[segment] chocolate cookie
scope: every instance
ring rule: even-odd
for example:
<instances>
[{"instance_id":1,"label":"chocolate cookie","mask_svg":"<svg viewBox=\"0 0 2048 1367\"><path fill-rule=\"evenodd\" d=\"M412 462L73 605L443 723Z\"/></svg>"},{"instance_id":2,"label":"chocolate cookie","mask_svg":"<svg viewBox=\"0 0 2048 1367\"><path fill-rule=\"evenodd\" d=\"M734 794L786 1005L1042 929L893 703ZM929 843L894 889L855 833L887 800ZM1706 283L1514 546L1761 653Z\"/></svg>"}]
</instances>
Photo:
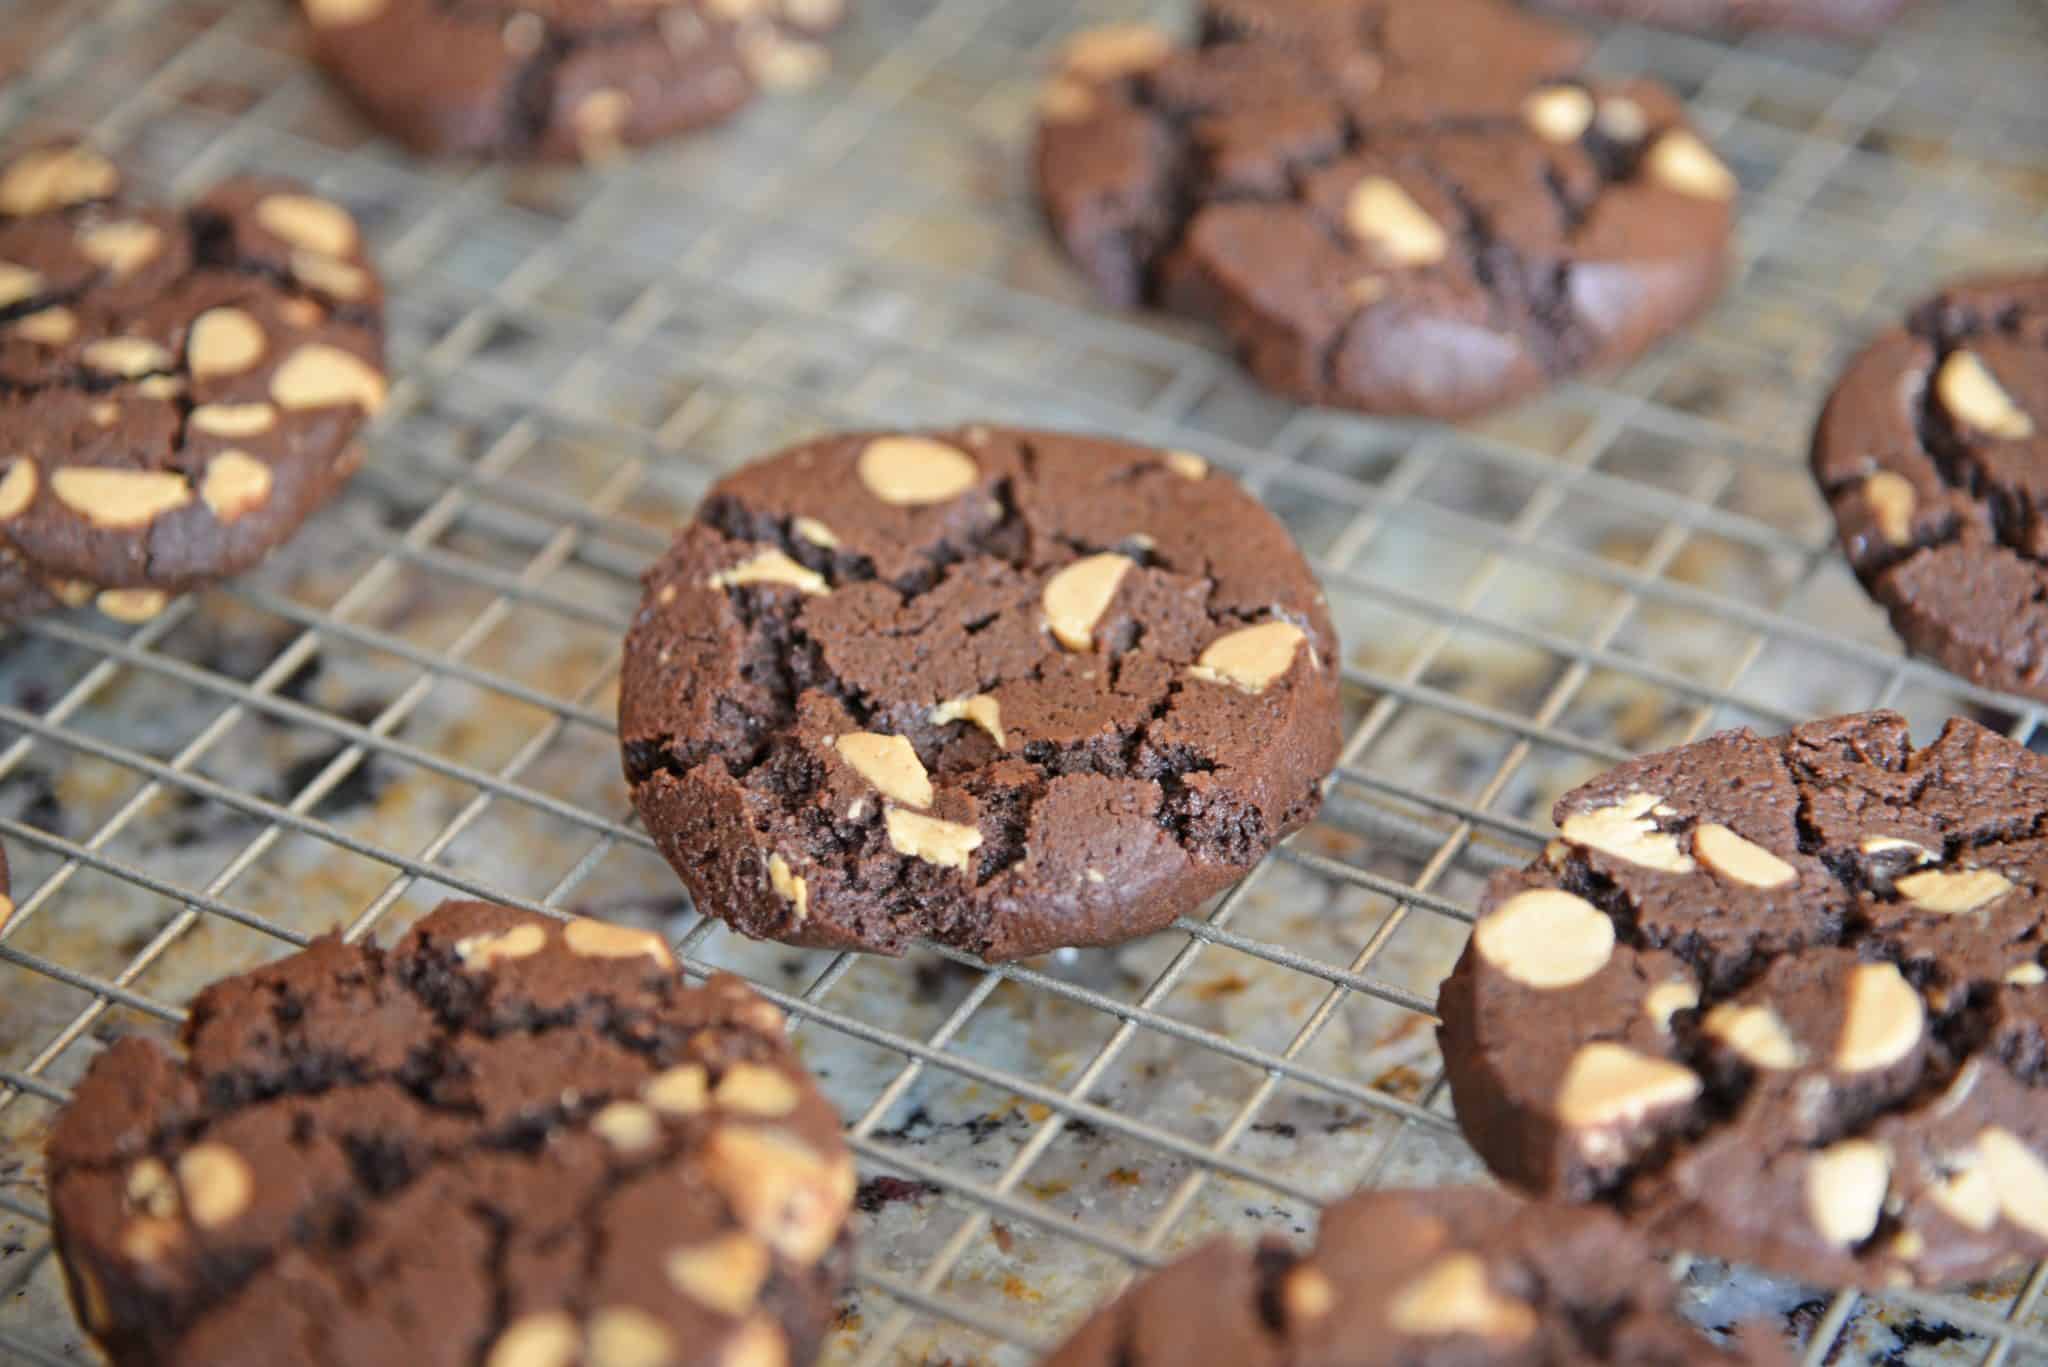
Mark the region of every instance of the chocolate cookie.
<instances>
[{"instance_id":1,"label":"chocolate cookie","mask_svg":"<svg viewBox=\"0 0 2048 1367\"><path fill-rule=\"evenodd\" d=\"M1075 37L1042 97L1037 176L1047 212L1060 239L1112 303L1152 303L1217 320L1261 382L1300 399L1390 413L1466 415L1533 391L1562 374L1628 360L1702 309L1721 285L1737 181L1692 130L1671 94L1648 81L1592 85L1575 75L1587 45L1567 30L1488 0L1208 0L1196 44L1183 48L1146 26L1099 30Z\"/></svg>"},{"instance_id":2,"label":"chocolate cookie","mask_svg":"<svg viewBox=\"0 0 2048 1367\"><path fill-rule=\"evenodd\" d=\"M1915 309L1905 327L1881 335L1852 361L1828 400L1811 448L1813 470L1837 517L1844 551L1864 587L1888 610L1894 628L1913 650L1978 683L2048 700L2048 389L2048 274L1960 283Z\"/></svg>"},{"instance_id":3,"label":"chocolate cookie","mask_svg":"<svg viewBox=\"0 0 2048 1367\"><path fill-rule=\"evenodd\" d=\"M1049 1367L1471 1367L1481 1364L1639 1364L1643 1367L1784 1362L1784 1354L1759 1340L1722 1351L1677 1315L1672 1282L1642 1243L1612 1214L1591 1208L1525 1203L1495 1189L1362 1192L1325 1210L1314 1250L1305 1255L1272 1238L1251 1251L1221 1238L1138 1284L1091 1318L1048 1362Z\"/></svg>"},{"instance_id":4,"label":"chocolate cookie","mask_svg":"<svg viewBox=\"0 0 2048 1367\"><path fill-rule=\"evenodd\" d=\"M1075 436L976 428L940 435L842 435L809 442L725 478L645 579L646 595L626 642L619 712L625 767L641 817L704 911L751 935L803 945L898 952L920 935L1003 960L1063 946L1107 944L1159 929L1235 879L1315 812L1337 748L1339 654L1322 596L1283 528L1236 485L1194 456Z\"/></svg>"},{"instance_id":5,"label":"chocolate cookie","mask_svg":"<svg viewBox=\"0 0 2048 1367\"><path fill-rule=\"evenodd\" d=\"M829 1318L849 1260L845 1225L856 1177L833 1110L811 1086L782 1036L782 1014L731 976L687 988L666 945L655 934L586 919L563 922L480 903L447 903L388 950L325 936L298 954L210 987L191 1005L179 1058L147 1039L123 1038L95 1060L49 1140L49 1183L58 1248L78 1318L116 1364L509 1367L806 1363Z\"/></svg>"},{"instance_id":6,"label":"chocolate cookie","mask_svg":"<svg viewBox=\"0 0 2048 1367\"><path fill-rule=\"evenodd\" d=\"M356 467L355 430L383 401L381 289L348 212L283 180L228 181L182 213L118 203L119 175L106 159L86 147L51 145L18 157L0 169L0 411L15 439L0 461L0 621L87 601L121 621L141 621L161 610L168 596L245 570L285 539Z\"/></svg>"},{"instance_id":7,"label":"chocolate cookie","mask_svg":"<svg viewBox=\"0 0 2048 1367\"><path fill-rule=\"evenodd\" d=\"M311 28L314 53L383 131L423 153L600 160L632 146L726 118L761 90L810 85L829 68L829 57L817 39L841 21L846 0L464 0L300 0Z\"/></svg>"},{"instance_id":8,"label":"chocolate cookie","mask_svg":"<svg viewBox=\"0 0 2048 1367\"><path fill-rule=\"evenodd\" d=\"M1547 7L1583 15L1630 20L1669 27L1708 32L1742 32L1769 29L1842 37L1867 37L1886 25L1908 6L1912 0L1542 0Z\"/></svg>"},{"instance_id":9,"label":"chocolate cookie","mask_svg":"<svg viewBox=\"0 0 2048 1367\"><path fill-rule=\"evenodd\" d=\"M1808 724L1775 739L1740 730L1625 764L1557 803L1560 837L1529 870L1500 875L1488 889L1470 945L1440 994L1441 1043L1461 1127L1498 1174L1539 1193L1613 1203L1661 1241L1833 1284L1952 1283L1987 1275L2017 1258L2048 1255L2048 927L2047 759L1967 721L1952 721L1935 743L1916 751L1898 714L1878 712Z\"/></svg>"}]
</instances>

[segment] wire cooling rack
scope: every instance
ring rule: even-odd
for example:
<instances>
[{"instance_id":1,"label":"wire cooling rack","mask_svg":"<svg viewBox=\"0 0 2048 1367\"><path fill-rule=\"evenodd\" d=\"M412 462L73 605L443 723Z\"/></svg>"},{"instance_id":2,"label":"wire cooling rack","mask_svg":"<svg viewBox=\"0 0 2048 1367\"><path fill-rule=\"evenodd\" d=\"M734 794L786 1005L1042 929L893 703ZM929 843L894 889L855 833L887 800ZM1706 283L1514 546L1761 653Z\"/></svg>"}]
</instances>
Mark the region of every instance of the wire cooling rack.
<instances>
[{"instance_id":1,"label":"wire cooling rack","mask_svg":"<svg viewBox=\"0 0 2048 1367\"><path fill-rule=\"evenodd\" d=\"M845 1115L863 1166L859 1276L826 1348L832 1363L1027 1362L1130 1274L1213 1232L1304 1232L1318 1206L1359 1185L1475 1177L1449 1116L1428 1016L1486 873L1532 855L1555 793L1620 757L1740 723L1775 730L1812 714L1894 704L1923 732L1962 712L2039 744L2042 711L1905 661L1838 561L1801 453L1827 380L1855 341L1946 274L2040 261L2048 231L2048 15L2012 1L1929 5L1873 48L1606 29L1595 66L1657 73L1682 91L1745 185L1738 282L1702 325L1621 374L1571 383L1498 419L1454 429L1305 411L1259 394L1199 330L1099 312L1044 239L1026 177L1033 81L1064 32L1141 6L988 0L864 0L818 90L755 107L728 128L598 171L428 167L371 138L304 60L283 3L0 4L0 133L80 128L131 165L145 190L185 197L232 170L286 172L352 207L373 236L392 296L395 389L357 483L262 571L133 629L59 616L0 637L0 834L14 863L17 911L0 932L0 1354L49 1363L90 1357L62 1304L39 1177L43 1134L88 1059L116 1032L172 1030L193 990L333 928L390 935L451 892L630 919L670 930L694 971L735 966L791 1010L803 1053ZM611 735L618 639L637 596L633 576L718 472L817 429L977 420L1087 428L1197 450L1245 479L1315 557L1344 635L1347 738L1323 818L1205 912L1142 944L994 969L938 949L895 963L749 945L693 915L630 814ZM1830 1296L1697 1262L1682 1269L1689 1306L1706 1323L1773 1315L1809 1360L2000 1361L2048 1359L2042 1268L1967 1295Z\"/></svg>"}]
</instances>

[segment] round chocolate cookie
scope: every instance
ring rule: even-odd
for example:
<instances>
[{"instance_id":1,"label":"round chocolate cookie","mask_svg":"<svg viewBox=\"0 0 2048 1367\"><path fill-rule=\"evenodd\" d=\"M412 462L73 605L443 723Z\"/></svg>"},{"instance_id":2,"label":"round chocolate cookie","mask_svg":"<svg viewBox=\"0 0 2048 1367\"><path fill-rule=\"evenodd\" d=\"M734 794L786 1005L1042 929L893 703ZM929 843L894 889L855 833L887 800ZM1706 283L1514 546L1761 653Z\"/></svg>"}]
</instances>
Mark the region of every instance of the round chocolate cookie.
<instances>
[{"instance_id":1,"label":"round chocolate cookie","mask_svg":"<svg viewBox=\"0 0 2048 1367\"><path fill-rule=\"evenodd\" d=\"M183 212L120 204L118 173L99 153L80 146L47 146L0 167L0 409L15 439L0 460L0 621L58 606L91 603L119 621L142 621L160 611L169 595L237 574L284 540L351 474L360 456L353 434L383 400L381 289L348 213L286 181L242 179L226 182Z\"/></svg>"},{"instance_id":2,"label":"round chocolate cookie","mask_svg":"<svg viewBox=\"0 0 2048 1367\"><path fill-rule=\"evenodd\" d=\"M1208 0L1196 44L1183 48L1147 26L1097 30L1073 38L1042 97L1037 172L1046 211L1061 241L1113 303L1149 302L1216 320L1260 381L1290 396L1381 412L1455 417L1534 391L1562 374L1628 360L1701 310L1721 285L1737 181L1686 123L1676 99L1654 83L1590 84L1574 75L1587 45L1569 31L1490 0Z\"/></svg>"},{"instance_id":3,"label":"round chocolate cookie","mask_svg":"<svg viewBox=\"0 0 2048 1367\"><path fill-rule=\"evenodd\" d=\"M1614 1204L1660 1241L1830 1284L1946 1284L1984 1276L2019 1258L2048 1255L2048 927L2048 845L2039 833L2048 803L2048 759L1967 721L1952 721L1935 743L1916 751L1898 714L1877 712L1808 724L1775 739L1740 730L1625 764L1557 803L1560 837L1529 870L1500 875L1487 890L1470 945L1440 994L1441 1046L1461 1127L1498 1174L1539 1193Z\"/></svg>"},{"instance_id":4,"label":"round chocolate cookie","mask_svg":"<svg viewBox=\"0 0 2048 1367\"><path fill-rule=\"evenodd\" d=\"M2048 700L2048 274L1960 283L1915 309L1905 327L1881 335L1851 362L1823 410L1811 449L1814 474L1834 509L1848 561L1909 647L1976 683Z\"/></svg>"},{"instance_id":5,"label":"round chocolate cookie","mask_svg":"<svg viewBox=\"0 0 2048 1367\"><path fill-rule=\"evenodd\" d=\"M1787 1361L1775 1346L1746 1334L1733 1351L1719 1348L1677 1315L1673 1284L1646 1246L1611 1213L1586 1207L1526 1203L1496 1189L1450 1189L1362 1192L1325 1210L1314 1250L1306 1255L1273 1238L1251 1250L1221 1238L1148 1278L1104 1308L1048 1359L1047 1367L1475 1367L1487 1364L1545 1367L1592 1363L1654 1367Z\"/></svg>"},{"instance_id":6,"label":"round chocolate cookie","mask_svg":"<svg viewBox=\"0 0 2048 1367\"><path fill-rule=\"evenodd\" d=\"M619 716L625 768L641 818L702 909L748 934L803 945L899 953L919 935L999 960L1071 945L1109 944L1159 929L1232 881L1315 812L1337 748L1339 654L1321 593L1279 522L1196 456L1083 437L971 427L948 435L833 435L756 463L722 480L654 568L625 647Z\"/></svg>"},{"instance_id":7,"label":"round chocolate cookie","mask_svg":"<svg viewBox=\"0 0 2048 1367\"><path fill-rule=\"evenodd\" d=\"M463 0L300 0L312 30L313 52L383 131L422 153L601 160L636 145L727 118L760 90L790 89L816 82L830 66L827 51L817 40L842 19L846 0Z\"/></svg>"},{"instance_id":8,"label":"round chocolate cookie","mask_svg":"<svg viewBox=\"0 0 2048 1367\"><path fill-rule=\"evenodd\" d=\"M1542 0L1548 8L1576 14L1628 20L1695 31L1736 33L1758 30L1781 30L1839 37L1868 37L1894 20L1913 0Z\"/></svg>"},{"instance_id":9,"label":"round chocolate cookie","mask_svg":"<svg viewBox=\"0 0 2048 1367\"><path fill-rule=\"evenodd\" d=\"M116 1364L492 1367L807 1363L850 1265L845 1227L856 1176L834 1112L807 1080L782 1036L782 1013L730 976L690 989L658 935L592 920L561 921L480 903L447 903L388 950L327 936L291 957L211 986L191 1005L180 1057L143 1038L123 1038L94 1061L48 1143L49 1184L58 1249L78 1318Z\"/></svg>"}]
</instances>

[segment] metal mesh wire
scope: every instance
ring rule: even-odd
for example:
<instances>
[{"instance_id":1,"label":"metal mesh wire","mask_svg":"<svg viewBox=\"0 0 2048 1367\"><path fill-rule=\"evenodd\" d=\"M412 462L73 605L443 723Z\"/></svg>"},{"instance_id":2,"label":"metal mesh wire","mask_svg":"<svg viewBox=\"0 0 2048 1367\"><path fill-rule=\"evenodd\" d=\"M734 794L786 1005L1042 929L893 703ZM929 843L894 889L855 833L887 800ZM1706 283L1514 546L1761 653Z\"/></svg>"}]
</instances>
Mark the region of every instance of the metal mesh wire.
<instances>
[{"instance_id":1,"label":"metal mesh wire","mask_svg":"<svg viewBox=\"0 0 2048 1367\"><path fill-rule=\"evenodd\" d=\"M136 169L145 190L186 197L233 169L295 174L355 210L375 239L392 298L394 392L363 476L264 570L131 630L71 617L29 623L0 643L0 823L19 903L0 944L0 1353L59 1363L88 1352L61 1308L39 1178L41 1137L68 1087L110 1032L172 1028L192 990L334 927L389 935L452 891L669 927L694 971L737 966L786 1007L862 1158L863 1258L827 1358L852 1363L1029 1360L1125 1277L1215 1230L1295 1230L1353 1186L1476 1175L1450 1120L1428 1016L1485 874L1533 854L1553 795L1619 757L1732 726L1893 704L1924 729L1962 712L2033 743L2042 711L1905 661L1840 564L1802 457L1813 411L1854 341L1944 275L2037 259L2048 230L2048 13L2011 0L1928 7L1876 47L1609 30L1594 65L1671 81L1744 181L1739 280L1707 321L1620 375L1573 382L1500 418L1460 428L1360 420L1263 397L1199 331L1098 312L1041 234L1024 174L1033 79L1062 33L1139 5L866 0L819 91L757 106L729 128L596 172L429 168L370 138L299 54L287 5L19 0L4 15L5 132L81 127ZM619 638L638 591L632 576L720 470L821 428L981 420L1088 428L1198 451L1237 473L1289 524L1325 579L1346 645L1347 739L1324 817L1203 914L1142 945L994 969L941 949L893 963L751 946L685 911L618 783L611 723ZM1819 1296L1693 1265L1686 1286L1709 1320L1734 1296L1778 1311L1812 1363L1836 1353L1995 1362L2048 1357L2042 1268L1970 1295Z\"/></svg>"}]
</instances>

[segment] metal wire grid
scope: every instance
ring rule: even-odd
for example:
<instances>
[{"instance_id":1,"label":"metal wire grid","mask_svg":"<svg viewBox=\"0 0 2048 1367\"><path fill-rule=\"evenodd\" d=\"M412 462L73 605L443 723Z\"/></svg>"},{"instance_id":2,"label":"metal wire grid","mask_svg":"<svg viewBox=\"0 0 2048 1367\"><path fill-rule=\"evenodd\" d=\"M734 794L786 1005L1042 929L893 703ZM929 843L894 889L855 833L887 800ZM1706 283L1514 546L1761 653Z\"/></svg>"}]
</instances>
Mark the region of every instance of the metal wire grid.
<instances>
[{"instance_id":1,"label":"metal wire grid","mask_svg":"<svg viewBox=\"0 0 2048 1367\"><path fill-rule=\"evenodd\" d=\"M47 811L1 815L19 906L0 936L10 995L64 994L56 1028L0 1041L0 1155L29 1165L51 1110L108 1026L176 1022L186 956L223 926L242 964L283 951L333 920L257 889L312 857L376 870L345 902L351 937L453 890L552 911L613 887L669 888L608 772L616 641L634 597L630 576L717 470L808 429L984 418L1093 427L1210 454L1274 505L1314 556L1345 629L1350 726L1326 815L1130 975L1082 955L992 969L940 948L942 995L920 1024L873 1006L919 967L799 955L800 975L763 982L810 1044L856 1044L888 1062L854 1083L827 1077L867 1174L893 1174L935 1189L928 1239L873 1241L859 1268L860 1313L828 1350L845 1362L1002 1358L1044 1347L1125 1269L1158 1263L1199 1230L1217 1193L1253 1192L1293 1213L1411 1169L1414 1153L1456 1148L1438 1076L1398 1088L1316 1055L1318 1038L1360 1003L1426 1024L1433 986L1394 969L1408 939L1466 921L1478 878L1541 844L1548 795L1594 766L1739 721L1779 728L1819 709L1899 703L1921 721L1969 709L2032 741L2042 713L1902 660L1844 582L1797 458L1811 409L1847 343L1942 273L2025 254L2048 227L2048 126L2031 102L2048 50L2042 15L2007 3L1953 7L1869 51L1613 31L1597 62L1672 79L1744 178L1743 281L1703 327L1617 378L1576 383L1504 420L1465 429L1365 422L1261 399L1201 337L1095 313L1040 240L1017 170L1031 78L1059 33L1117 7L968 0L869 0L824 91L608 175L427 172L367 140L290 49L284 8L111 0L42 20L0 114L16 132L49 121L85 126L181 196L243 166L291 171L362 212L392 289L396 386L358 486L270 570L125 632L62 618L29 624L8 649L43 672L0 707L0 785L49 763L125 776L74 838ZM1853 1345L1856 1325L1904 1306L1978 1335L1984 1363L2048 1353L2040 1269L1995 1297L1835 1296L1807 1334L1808 1362ZM1129 1221L1092 1219L1031 1178L1081 1138L1164 1165L1173 1180ZM1014 1100L1014 1147L993 1164L935 1160L907 1140L906 1107L945 1086ZM1264 1117L1303 1097L1354 1107L1372 1120L1362 1162L1307 1174L1250 1142ZM1174 1060L1228 1059L1247 1081L1202 1129L1153 1118L1122 1073L1131 1056L1163 1046ZM1019 998L1100 1022L1077 1066L1063 1071L989 1058L979 1024ZM991 1294L961 1269L1015 1227L1050 1255L1098 1254L1103 1275L1060 1298ZM1309 989L1271 1044L1183 1009L1220 960ZM47 1216L33 1183L0 1192L14 1251L0 1265L8 1307L50 1305ZM425 839L396 842L348 816L343 798L374 769L445 795ZM202 876L159 873L166 805L235 815L234 852ZM1346 898L1345 954L1306 948L1260 906L1267 884ZM511 817L571 834L574 856L546 870L487 863L471 842ZM111 959L67 934L113 888L162 912ZM307 671L358 662L405 681L371 712L307 700ZM279 789L231 763L256 725L324 746ZM473 745L426 723L454 694L524 717L515 739ZM72 1361L75 1330L0 1309L0 1346L30 1361ZM573 674L528 669L506 638L600 639ZM165 689L203 708L204 724L172 739L153 731L135 692ZM711 922L692 923L678 946L694 972L749 952ZM220 618L267 624L255 657L219 662ZM426 597L459 604L426 628L388 605ZM1441 777L1417 759L1449 736L1465 763Z\"/></svg>"}]
</instances>

